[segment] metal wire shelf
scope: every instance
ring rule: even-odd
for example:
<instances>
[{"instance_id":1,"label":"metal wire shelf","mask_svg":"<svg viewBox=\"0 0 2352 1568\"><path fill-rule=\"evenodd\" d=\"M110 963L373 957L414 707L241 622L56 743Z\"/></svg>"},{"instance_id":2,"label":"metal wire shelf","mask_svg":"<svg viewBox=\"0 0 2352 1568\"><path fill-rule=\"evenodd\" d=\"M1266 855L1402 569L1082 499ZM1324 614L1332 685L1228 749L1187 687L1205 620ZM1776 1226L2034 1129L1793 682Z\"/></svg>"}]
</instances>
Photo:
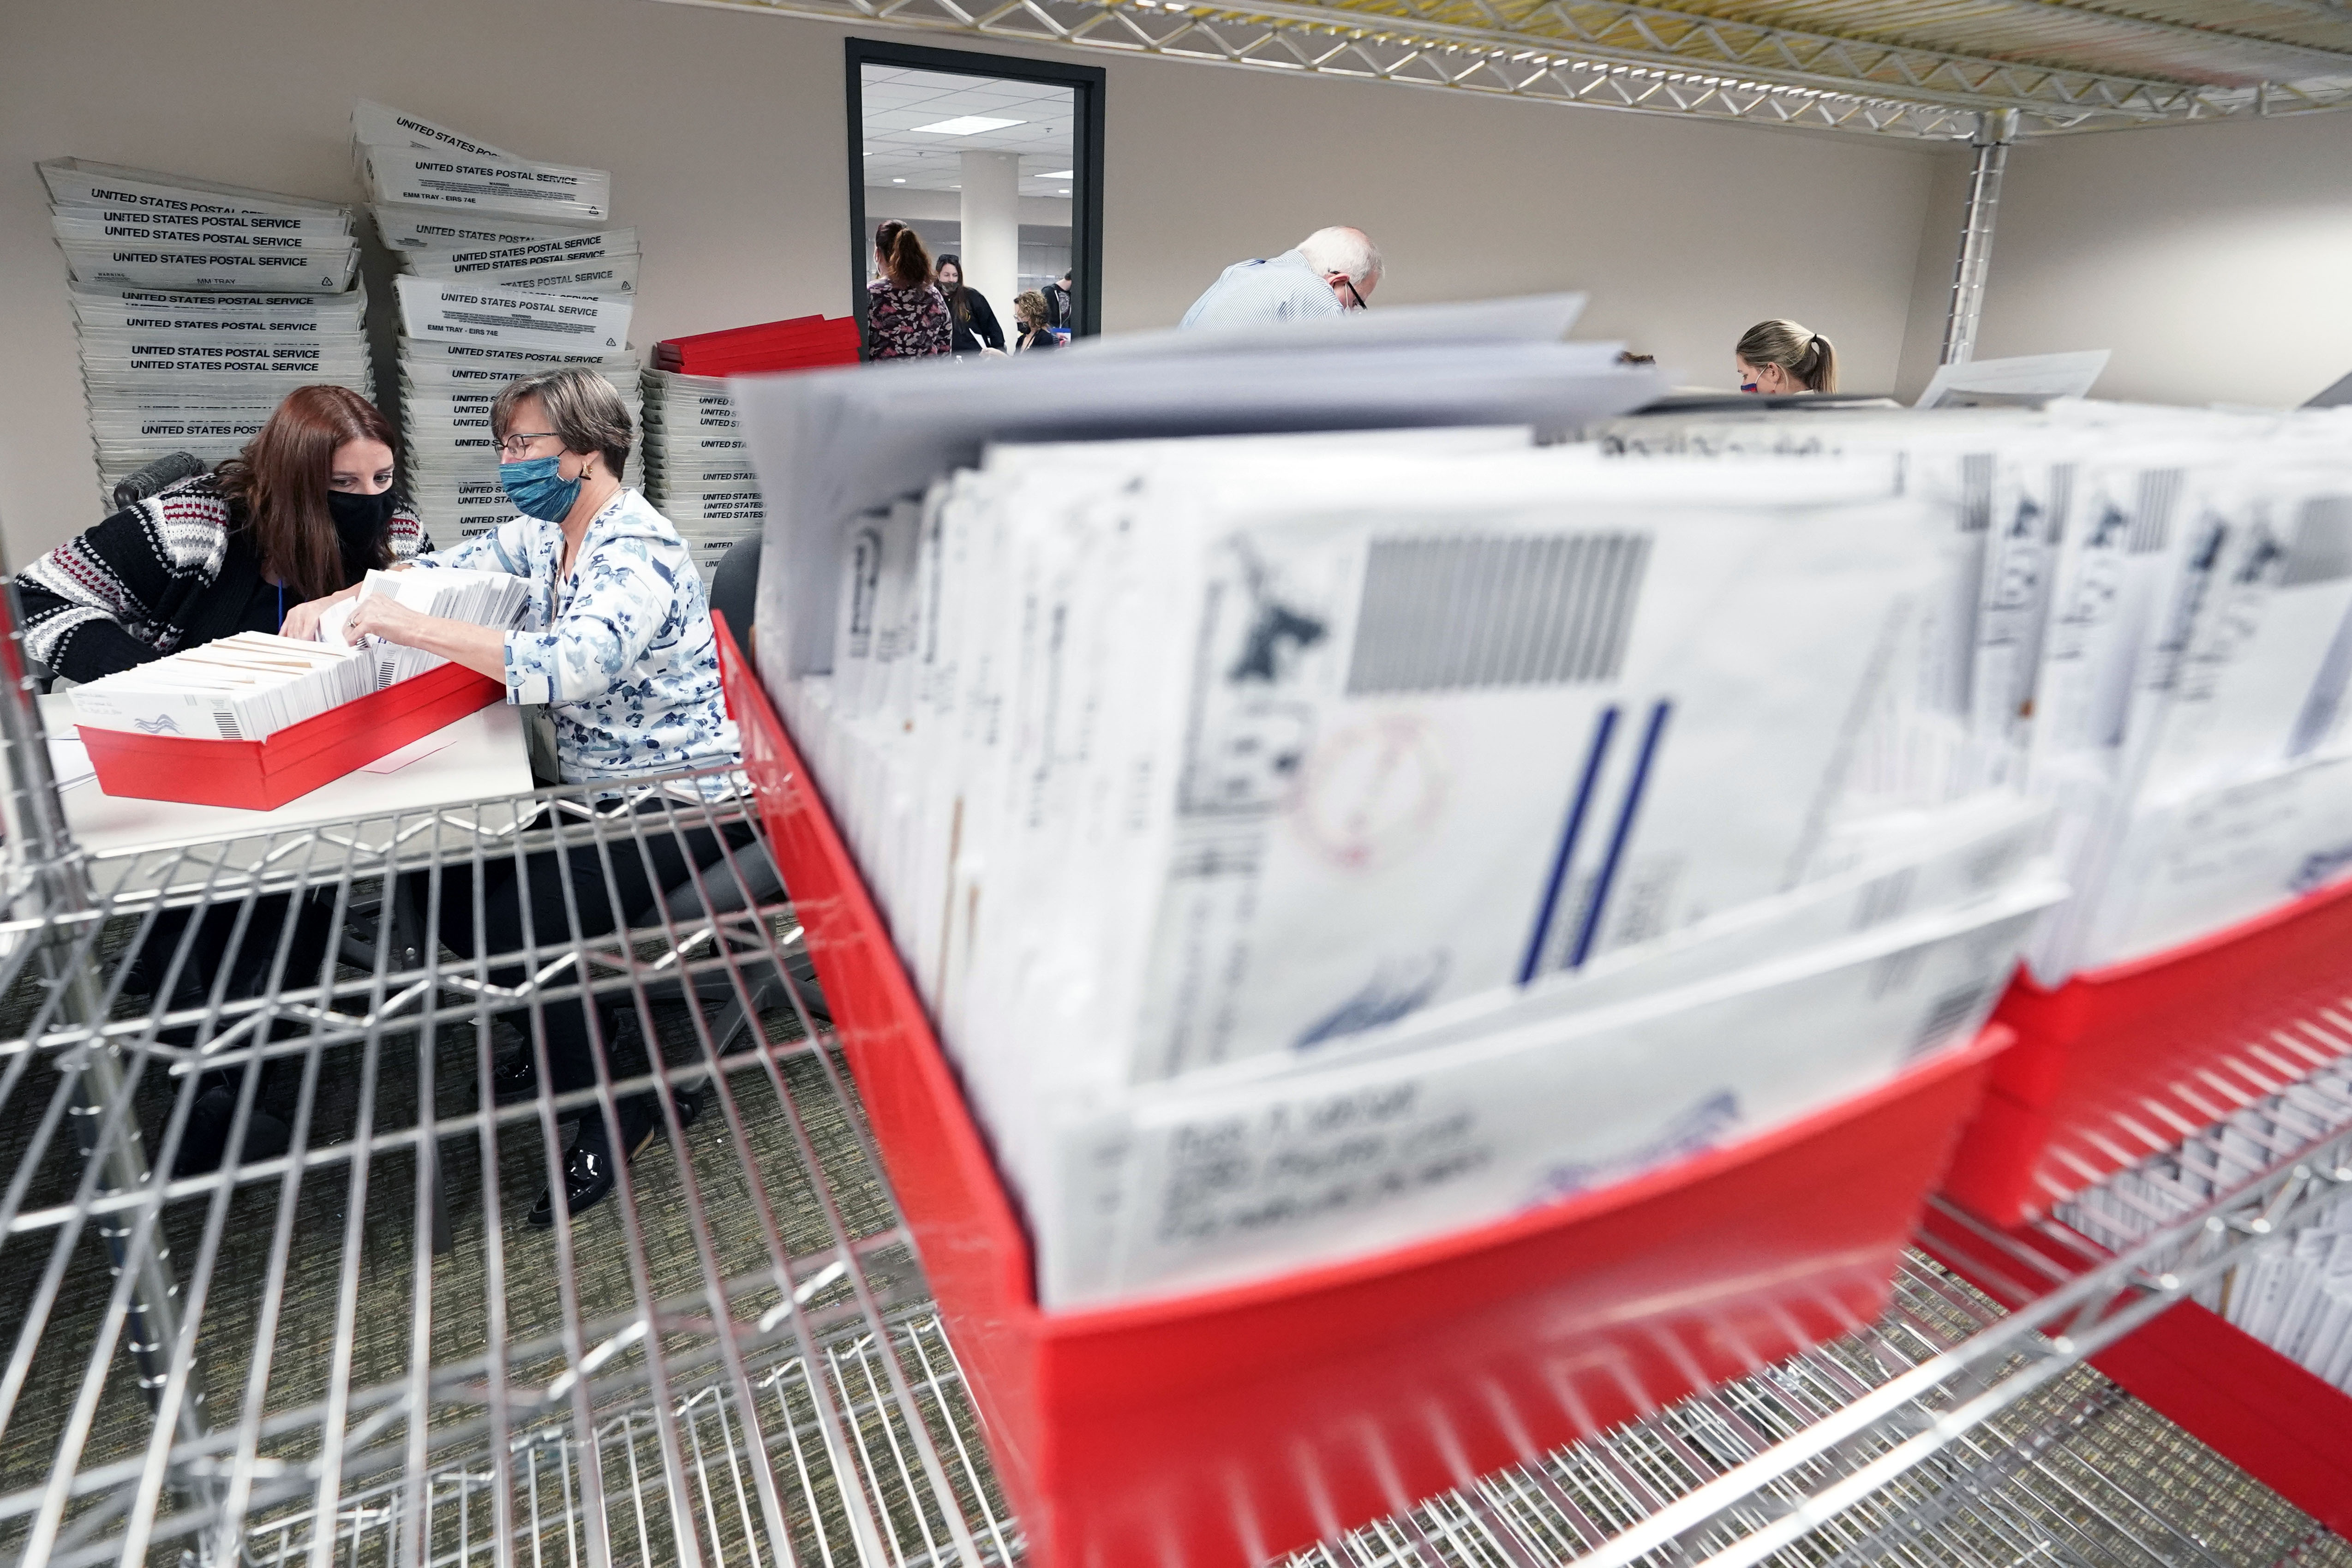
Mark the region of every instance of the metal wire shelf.
<instances>
[{"instance_id":1,"label":"metal wire shelf","mask_svg":"<svg viewBox=\"0 0 2352 1568\"><path fill-rule=\"evenodd\" d=\"M1711 3L1665 5L1633 0L1258 0L1240 5L1171 0L682 0L834 22L866 23L1016 42L1307 75L1323 75L1627 111L1934 140L1968 140L1984 114L2015 111L2024 135L2225 119L2283 117L2352 106L2352 50L2343 47L2343 13L2331 5L2294 18L2327 44L2289 42L2254 17L2170 23L2059 0L1979 0L1927 18L1918 5L1864 3L1812 7ZM1931 20L1957 41L1940 45L1921 36ZM2263 0L2274 8L2326 5L2326 0ZM1955 11L1978 13L1976 26L1956 26Z\"/></svg>"},{"instance_id":2,"label":"metal wire shelf","mask_svg":"<svg viewBox=\"0 0 2352 1568\"><path fill-rule=\"evenodd\" d=\"M782 896L730 901L765 853L755 812L725 774L647 784L618 810L575 791L139 853L20 857L8 951L0 959L0 1145L10 1156L0 1216L0 1562L932 1564L1009 1563L1022 1553L974 1414L803 966ZM1415 1506L1294 1560L1300 1568L1593 1563L1873 1563L2352 1561L2304 1519L2213 1461L2158 1500L2120 1473L2146 1462L2114 1433L2146 1415L2078 1363L2084 1355L2223 1274L2352 1182L2352 1135L2295 1142L2015 1315L1916 1258L1881 1321L1605 1436ZM484 960L442 951L429 913L413 942L380 907L499 867L562 879L563 925ZM533 1231L520 1215L556 1173L566 1121L642 1090L656 1096L671 1150L624 1169L614 1198L568 1226ZM286 1151L166 1178L174 1163L205 1076L276 1062L238 1078L239 1123L292 1079ZM500 1057L541 1037L548 1010L584 996L602 1002L594 1086L499 1105L486 1085ZM238 934L194 1001L156 1008L131 988L131 959L176 912L226 911ZM672 900L600 935L593 908L624 905L623 871L698 832L724 848ZM307 973L293 960L303 919L366 935ZM261 982L236 988L236 942L268 952ZM2215 1546L2217 1497L2245 1515ZM634 1070L622 1038L632 1021L651 1047Z\"/></svg>"}]
</instances>

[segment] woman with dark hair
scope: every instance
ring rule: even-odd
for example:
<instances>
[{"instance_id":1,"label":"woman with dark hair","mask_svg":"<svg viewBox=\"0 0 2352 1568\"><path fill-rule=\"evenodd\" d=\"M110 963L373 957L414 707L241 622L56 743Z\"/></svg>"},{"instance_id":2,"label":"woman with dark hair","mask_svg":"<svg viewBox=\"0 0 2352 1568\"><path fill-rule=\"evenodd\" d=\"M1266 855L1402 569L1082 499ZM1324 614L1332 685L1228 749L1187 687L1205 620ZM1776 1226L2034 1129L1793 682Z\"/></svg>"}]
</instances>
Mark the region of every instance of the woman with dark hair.
<instances>
[{"instance_id":1,"label":"woman with dark hair","mask_svg":"<svg viewBox=\"0 0 2352 1568\"><path fill-rule=\"evenodd\" d=\"M875 240L877 277L868 284L867 356L870 360L929 357L950 353L950 320L944 297L935 283L930 258L916 230L895 219L880 224Z\"/></svg>"},{"instance_id":2,"label":"woman with dark hair","mask_svg":"<svg viewBox=\"0 0 2352 1568\"><path fill-rule=\"evenodd\" d=\"M393 489L395 457L390 426L367 400L341 385L312 385L290 393L238 457L121 510L37 560L16 578L26 651L63 679L84 682L243 631L310 635L301 606L429 549L417 519ZM186 1048L226 1025L215 1005L318 984L335 924L328 899L291 921L286 894L255 898L239 931L240 906L223 903L192 923L183 910L160 910L152 920L133 957L132 987L156 996L160 1011L203 1019L167 1026L161 1037ZM244 1077L242 1066L226 1066L198 1076L173 1164L177 1175L208 1173L223 1163ZM290 1131L266 1070L249 1113L241 1157L249 1162L283 1152ZM273 1038L299 1027L282 1016L269 1028Z\"/></svg>"},{"instance_id":3,"label":"woman with dark hair","mask_svg":"<svg viewBox=\"0 0 2352 1568\"><path fill-rule=\"evenodd\" d=\"M952 253L940 257L937 266L938 283L945 298L951 321L951 352L959 355L1005 352L1005 341L1000 325L986 297L963 284L960 258Z\"/></svg>"},{"instance_id":4,"label":"woman with dark hair","mask_svg":"<svg viewBox=\"0 0 2352 1568\"><path fill-rule=\"evenodd\" d=\"M428 548L416 516L394 494L393 433L381 414L359 394L337 385L313 385L290 393L238 457L123 510L33 562L17 578L26 652L64 679L86 681L242 631L280 632L293 610ZM298 624L287 635L309 636L310 626Z\"/></svg>"}]
</instances>

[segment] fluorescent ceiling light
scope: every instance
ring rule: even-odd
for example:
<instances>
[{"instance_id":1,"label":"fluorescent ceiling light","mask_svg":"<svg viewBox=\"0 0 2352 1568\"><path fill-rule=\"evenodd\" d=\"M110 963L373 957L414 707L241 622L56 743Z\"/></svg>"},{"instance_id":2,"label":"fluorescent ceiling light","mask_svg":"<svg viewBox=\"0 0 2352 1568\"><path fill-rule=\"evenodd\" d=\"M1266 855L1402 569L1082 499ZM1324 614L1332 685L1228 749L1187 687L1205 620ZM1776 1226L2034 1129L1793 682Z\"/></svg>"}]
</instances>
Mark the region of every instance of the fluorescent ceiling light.
<instances>
[{"instance_id":1,"label":"fluorescent ceiling light","mask_svg":"<svg viewBox=\"0 0 2352 1568\"><path fill-rule=\"evenodd\" d=\"M1072 179L1076 176L1074 169L1041 174L1034 177L1043 180L1060 180Z\"/></svg>"},{"instance_id":2,"label":"fluorescent ceiling light","mask_svg":"<svg viewBox=\"0 0 2352 1568\"><path fill-rule=\"evenodd\" d=\"M894 177L891 183L898 184L901 184L906 183L904 177Z\"/></svg>"},{"instance_id":3,"label":"fluorescent ceiling light","mask_svg":"<svg viewBox=\"0 0 2352 1568\"><path fill-rule=\"evenodd\" d=\"M968 115L941 121L928 125L912 128L914 133L925 133L962 136L1019 125L1026 122L1019 120Z\"/></svg>"}]
</instances>

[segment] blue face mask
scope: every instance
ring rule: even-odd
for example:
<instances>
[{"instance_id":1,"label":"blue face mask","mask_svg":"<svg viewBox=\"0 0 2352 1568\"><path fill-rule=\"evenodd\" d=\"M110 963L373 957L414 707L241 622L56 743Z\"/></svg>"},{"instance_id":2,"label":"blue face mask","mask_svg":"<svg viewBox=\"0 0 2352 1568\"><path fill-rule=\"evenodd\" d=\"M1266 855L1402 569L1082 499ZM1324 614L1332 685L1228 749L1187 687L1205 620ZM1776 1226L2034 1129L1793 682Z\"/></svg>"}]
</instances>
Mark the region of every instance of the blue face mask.
<instances>
[{"instance_id":1,"label":"blue face mask","mask_svg":"<svg viewBox=\"0 0 2352 1568\"><path fill-rule=\"evenodd\" d=\"M499 464L499 479L506 492L521 513L538 520L560 522L567 516L583 487L582 479L563 479L560 473L560 457L551 456Z\"/></svg>"}]
</instances>

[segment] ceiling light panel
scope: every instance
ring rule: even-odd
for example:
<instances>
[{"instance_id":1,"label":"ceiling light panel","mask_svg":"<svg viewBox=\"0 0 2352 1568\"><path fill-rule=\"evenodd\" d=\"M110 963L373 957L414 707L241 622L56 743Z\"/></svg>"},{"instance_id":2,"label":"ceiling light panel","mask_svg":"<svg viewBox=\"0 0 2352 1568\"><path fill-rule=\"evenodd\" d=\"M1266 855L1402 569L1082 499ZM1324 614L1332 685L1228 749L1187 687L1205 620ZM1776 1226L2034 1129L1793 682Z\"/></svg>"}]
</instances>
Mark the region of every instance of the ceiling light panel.
<instances>
[{"instance_id":1,"label":"ceiling light panel","mask_svg":"<svg viewBox=\"0 0 2352 1568\"><path fill-rule=\"evenodd\" d=\"M916 133L962 136L1010 128L1026 122L1016 119L1003 119L975 115L966 115L910 128Z\"/></svg>"}]
</instances>

